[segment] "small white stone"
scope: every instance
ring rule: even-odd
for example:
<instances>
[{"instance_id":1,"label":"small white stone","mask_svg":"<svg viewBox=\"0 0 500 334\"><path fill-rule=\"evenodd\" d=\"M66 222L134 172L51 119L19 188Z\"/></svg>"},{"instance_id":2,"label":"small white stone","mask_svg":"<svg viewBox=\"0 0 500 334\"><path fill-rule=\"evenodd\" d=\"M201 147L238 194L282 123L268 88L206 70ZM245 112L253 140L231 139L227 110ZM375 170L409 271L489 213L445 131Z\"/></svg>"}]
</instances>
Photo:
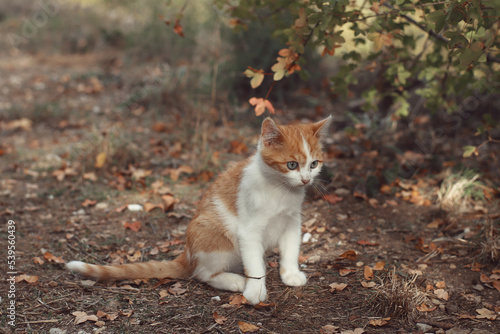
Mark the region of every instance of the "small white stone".
<instances>
[{"instance_id":1,"label":"small white stone","mask_svg":"<svg viewBox=\"0 0 500 334\"><path fill-rule=\"evenodd\" d=\"M129 211L143 211L143 206L139 204L129 204L127 207Z\"/></svg>"},{"instance_id":2,"label":"small white stone","mask_svg":"<svg viewBox=\"0 0 500 334\"><path fill-rule=\"evenodd\" d=\"M220 296L215 296L210 298L215 301L220 301L221 300Z\"/></svg>"},{"instance_id":3,"label":"small white stone","mask_svg":"<svg viewBox=\"0 0 500 334\"><path fill-rule=\"evenodd\" d=\"M305 233L304 234L302 240L303 243L306 243L310 241L312 237L312 234L308 232L307 232Z\"/></svg>"}]
</instances>

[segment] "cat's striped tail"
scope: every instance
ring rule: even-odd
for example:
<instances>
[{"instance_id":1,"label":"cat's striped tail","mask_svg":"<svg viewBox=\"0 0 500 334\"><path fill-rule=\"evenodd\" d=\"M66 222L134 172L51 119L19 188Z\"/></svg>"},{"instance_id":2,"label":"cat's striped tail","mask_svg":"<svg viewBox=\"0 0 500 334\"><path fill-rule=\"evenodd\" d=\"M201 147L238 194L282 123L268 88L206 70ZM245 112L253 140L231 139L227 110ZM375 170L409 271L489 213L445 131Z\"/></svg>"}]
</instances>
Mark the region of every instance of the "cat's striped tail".
<instances>
[{"instance_id":1,"label":"cat's striped tail","mask_svg":"<svg viewBox=\"0 0 500 334\"><path fill-rule=\"evenodd\" d=\"M190 277L193 271L192 267L187 258L185 251L174 260L170 261L154 261L142 263L136 263L110 266L89 264L79 261L73 261L66 263L66 267L70 270L99 281L114 281L130 279L166 278L181 279L185 279Z\"/></svg>"}]
</instances>

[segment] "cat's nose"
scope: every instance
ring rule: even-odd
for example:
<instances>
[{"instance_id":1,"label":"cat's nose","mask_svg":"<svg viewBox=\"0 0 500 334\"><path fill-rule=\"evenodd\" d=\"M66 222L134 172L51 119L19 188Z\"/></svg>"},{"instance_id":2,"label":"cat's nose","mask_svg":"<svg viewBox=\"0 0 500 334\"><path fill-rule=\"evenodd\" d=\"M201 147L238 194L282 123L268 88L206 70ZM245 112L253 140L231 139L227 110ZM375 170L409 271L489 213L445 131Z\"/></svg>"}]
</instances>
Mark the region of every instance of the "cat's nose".
<instances>
[{"instance_id":1,"label":"cat's nose","mask_svg":"<svg viewBox=\"0 0 500 334\"><path fill-rule=\"evenodd\" d=\"M304 185L309 183L310 181L310 179L302 179L302 182Z\"/></svg>"}]
</instances>

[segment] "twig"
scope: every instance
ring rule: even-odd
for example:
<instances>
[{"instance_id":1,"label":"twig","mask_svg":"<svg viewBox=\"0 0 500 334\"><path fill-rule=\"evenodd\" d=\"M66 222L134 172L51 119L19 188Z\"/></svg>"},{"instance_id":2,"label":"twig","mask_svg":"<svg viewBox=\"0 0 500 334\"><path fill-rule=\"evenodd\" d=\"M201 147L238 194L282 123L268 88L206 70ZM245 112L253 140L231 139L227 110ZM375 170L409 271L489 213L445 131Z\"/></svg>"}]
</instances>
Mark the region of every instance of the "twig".
<instances>
[{"instance_id":1,"label":"twig","mask_svg":"<svg viewBox=\"0 0 500 334\"><path fill-rule=\"evenodd\" d=\"M29 321L21 322L18 324L29 324L46 323L55 323L61 321L58 319L50 319L46 320L41 320Z\"/></svg>"}]
</instances>

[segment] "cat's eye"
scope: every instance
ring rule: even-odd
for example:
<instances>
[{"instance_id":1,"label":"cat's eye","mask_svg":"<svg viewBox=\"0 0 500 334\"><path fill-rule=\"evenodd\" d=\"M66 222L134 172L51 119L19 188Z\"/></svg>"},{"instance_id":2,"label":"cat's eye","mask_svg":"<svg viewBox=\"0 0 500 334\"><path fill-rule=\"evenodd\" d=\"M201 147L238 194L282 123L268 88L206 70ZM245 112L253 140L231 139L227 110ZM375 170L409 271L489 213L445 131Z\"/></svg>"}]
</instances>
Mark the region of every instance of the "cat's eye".
<instances>
[{"instance_id":1,"label":"cat's eye","mask_svg":"<svg viewBox=\"0 0 500 334\"><path fill-rule=\"evenodd\" d=\"M312 162L310 166L311 169L313 169L317 167L318 165L318 160L316 160Z\"/></svg>"},{"instance_id":2,"label":"cat's eye","mask_svg":"<svg viewBox=\"0 0 500 334\"><path fill-rule=\"evenodd\" d=\"M287 165L288 169L293 170L297 168L298 167L298 163L294 161L289 161L291 162L287 162Z\"/></svg>"}]
</instances>

